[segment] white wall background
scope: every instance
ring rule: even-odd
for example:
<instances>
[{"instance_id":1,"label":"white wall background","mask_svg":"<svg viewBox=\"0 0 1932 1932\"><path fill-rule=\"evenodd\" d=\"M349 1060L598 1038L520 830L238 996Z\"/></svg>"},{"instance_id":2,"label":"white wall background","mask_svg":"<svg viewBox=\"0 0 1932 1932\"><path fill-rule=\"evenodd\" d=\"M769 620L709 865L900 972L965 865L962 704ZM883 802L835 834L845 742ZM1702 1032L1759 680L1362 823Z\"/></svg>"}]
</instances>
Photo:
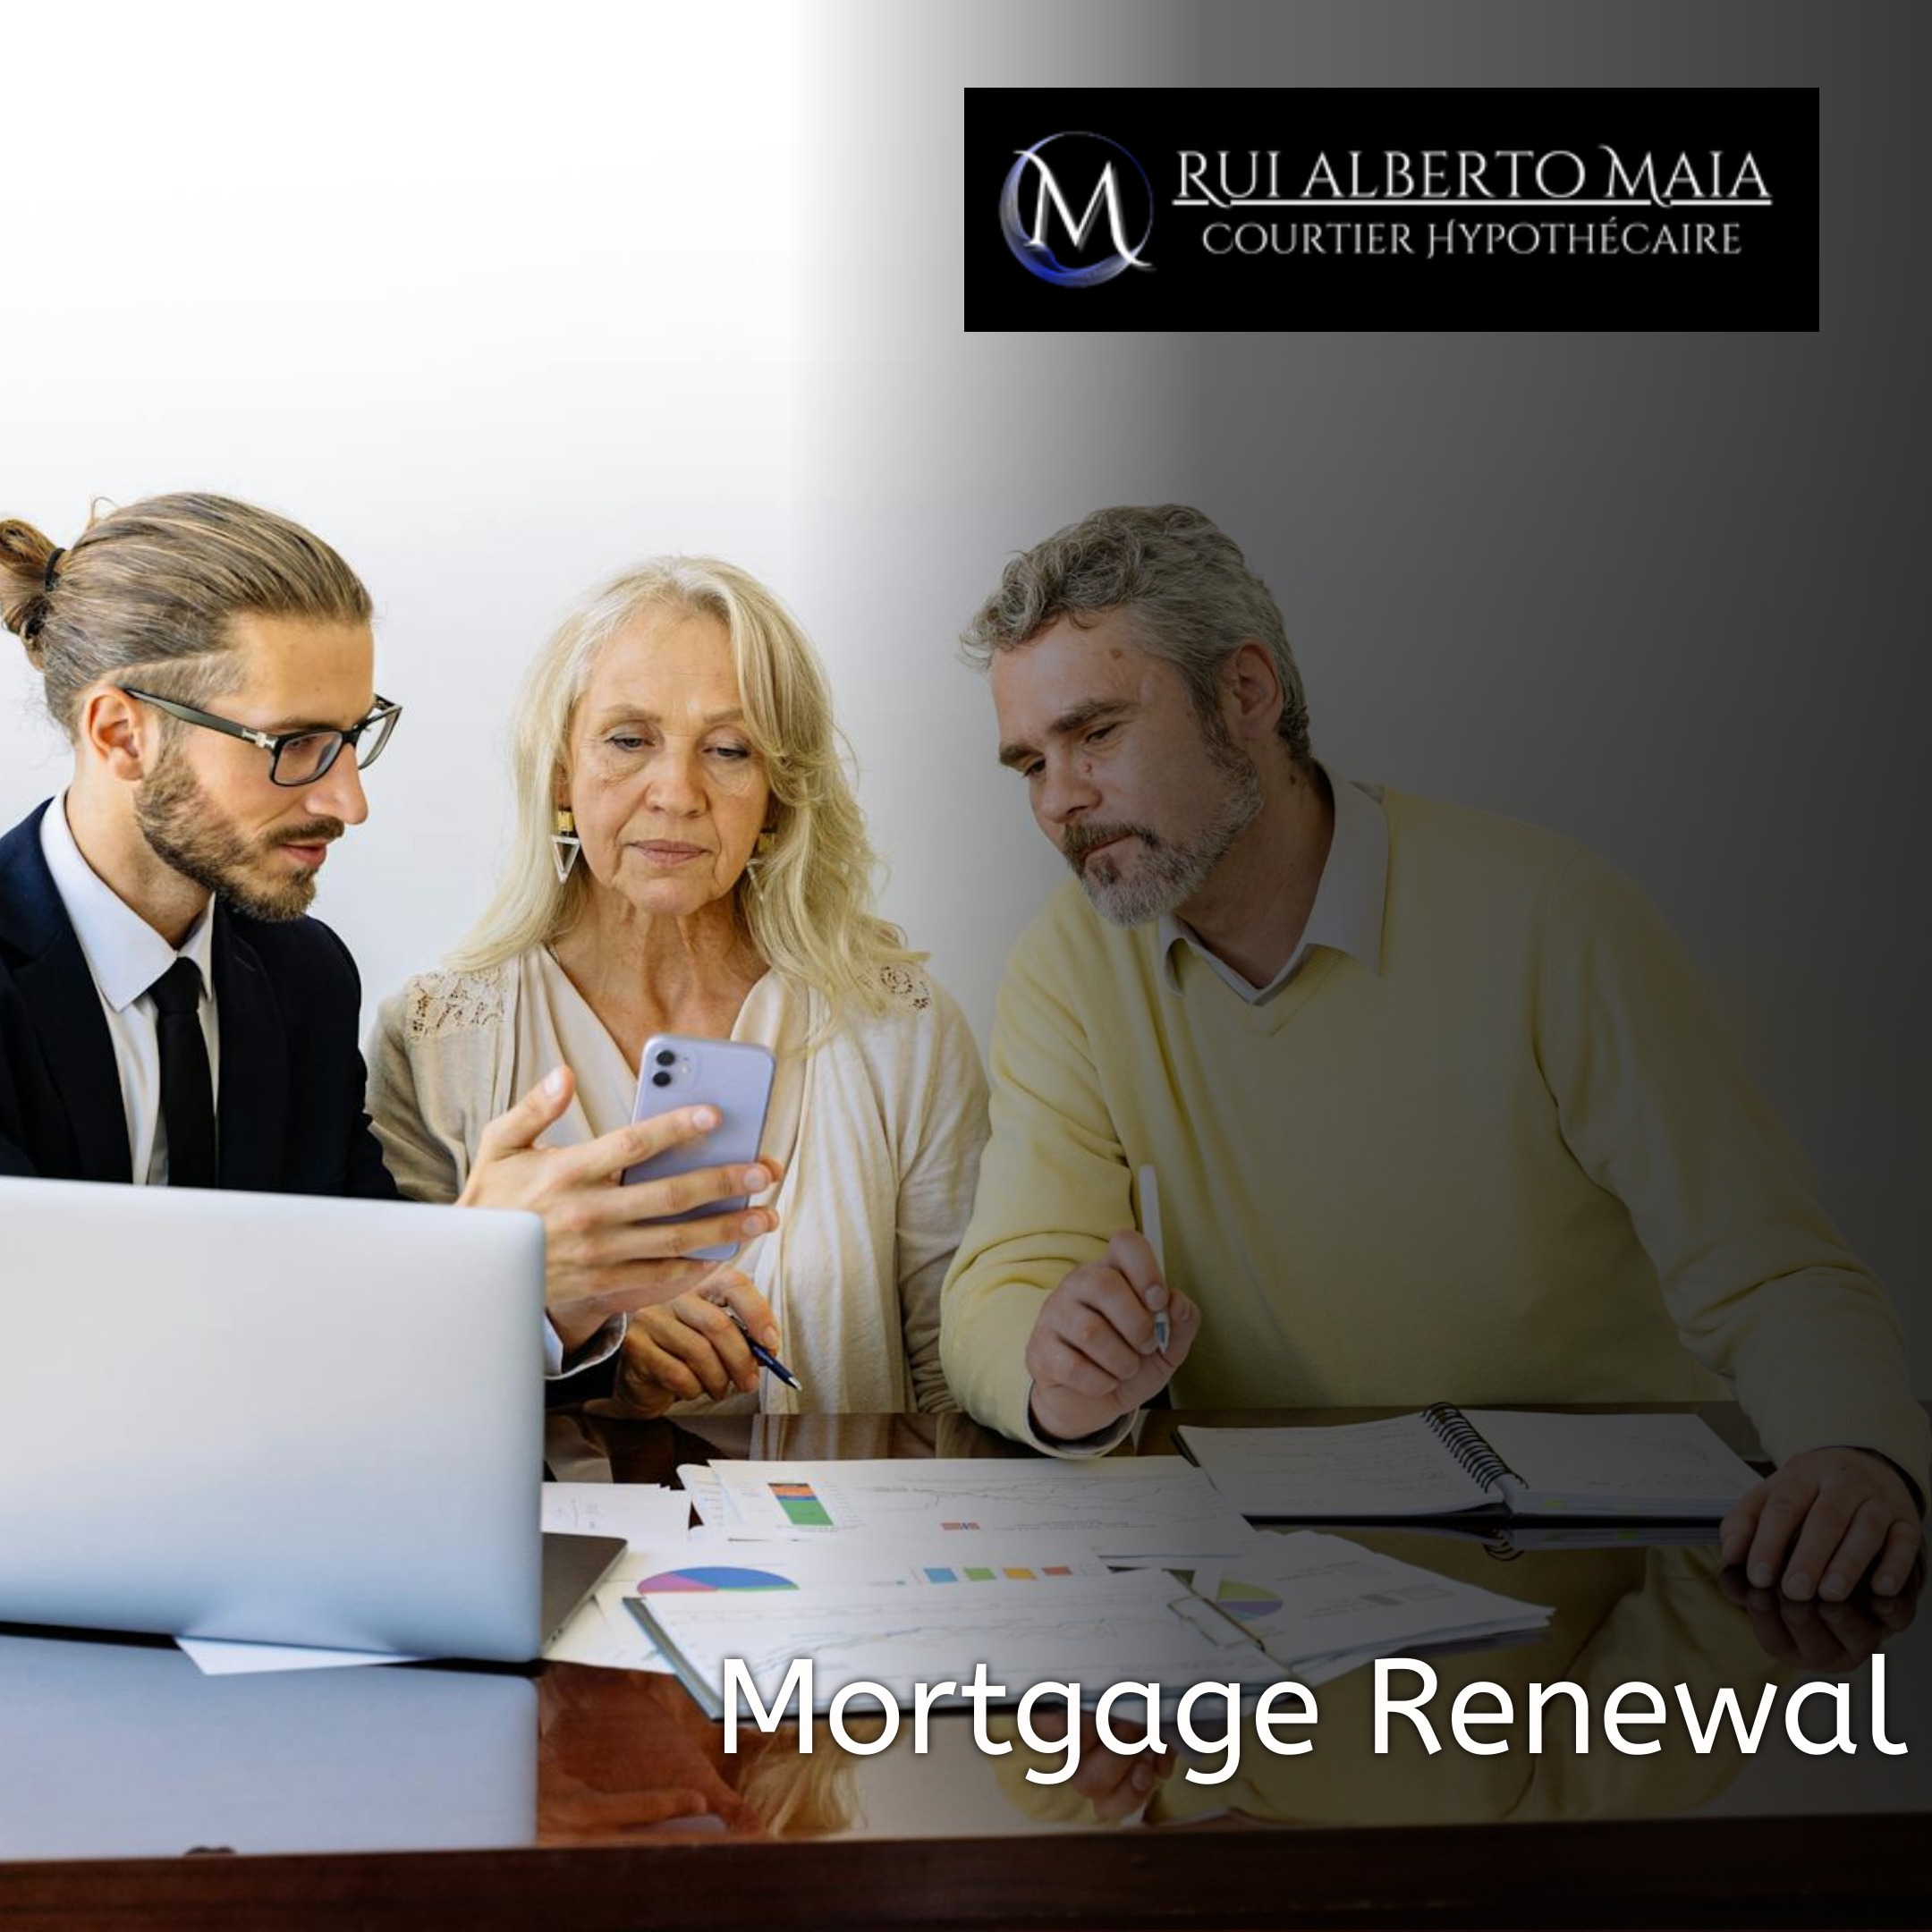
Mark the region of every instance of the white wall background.
<instances>
[{"instance_id":1,"label":"white wall background","mask_svg":"<svg viewBox=\"0 0 1932 1932\"><path fill-rule=\"evenodd\" d=\"M1101 502L1192 497L1222 517L1277 589L1309 674L1318 741L1344 767L1560 826L1593 842L1658 897L1711 976L1758 1072L1812 1149L1840 1219L1894 1286L1932 1386L1932 1247L1913 1200L1932 1148L1920 1089L1932 1043L1904 924L1926 816L1915 772L1923 481L1925 271L1882 240L1904 210L1897 89L1928 49L1919 13L1874 6L1855 38L1804 6L1550 10L1538 5L992 5L558 4L543 10L359 4L303 10L111 1L77 15L10 10L1 150L9 204L0 343L0 507L71 541L94 497L211 487L274 505L335 542L377 595L380 683L409 713L371 787L372 818L332 856L318 910L349 939L373 998L445 951L482 903L505 818L500 747L512 691L546 627L590 582L652 550L716 550L765 575L802 614L828 659L898 917L986 1029L1004 948L1059 871L993 760L990 709L951 641L1008 553ZM1815 337L967 337L959 331L962 84L1523 84L1826 83L1825 334ZM0 825L59 786L66 762L22 657L0 642Z\"/></svg>"},{"instance_id":2,"label":"white wall background","mask_svg":"<svg viewBox=\"0 0 1932 1932\"><path fill-rule=\"evenodd\" d=\"M64 15L12 25L4 162L21 230L4 332L4 507L69 542L94 499L206 487L271 504L324 533L365 577L378 604L378 686L407 707L402 731L371 781L371 819L333 854L318 910L351 943L373 996L438 957L480 908L505 818L501 750L513 690L536 644L572 596L632 558L659 548L715 548L786 585L796 573L801 262L809 242L792 204L799 56L793 13L783 5L503 10L362 4L295 12L193 4L90 11L84 59ZM35 681L10 642L0 672L0 818L7 822L62 781L65 743L31 711Z\"/></svg>"}]
</instances>

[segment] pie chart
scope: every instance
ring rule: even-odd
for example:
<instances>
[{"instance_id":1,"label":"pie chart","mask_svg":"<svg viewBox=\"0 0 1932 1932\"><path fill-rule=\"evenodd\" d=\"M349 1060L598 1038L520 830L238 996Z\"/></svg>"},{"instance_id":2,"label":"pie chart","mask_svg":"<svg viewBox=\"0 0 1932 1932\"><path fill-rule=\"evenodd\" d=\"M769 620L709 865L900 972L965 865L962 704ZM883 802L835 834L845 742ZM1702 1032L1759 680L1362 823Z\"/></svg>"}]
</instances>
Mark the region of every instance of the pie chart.
<instances>
[{"instance_id":1,"label":"pie chart","mask_svg":"<svg viewBox=\"0 0 1932 1932\"><path fill-rule=\"evenodd\" d=\"M1267 1589L1227 1578L1220 1583L1216 1598L1216 1606L1235 1618L1244 1620L1258 1619L1282 1610L1282 1598Z\"/></svg>"},{"instance_id":2,"label":"pie chart","mask_svg":"<svg viewBox=\"0 0 1932 1932\"><path fill-rule=\"evenodd\" d=\"M669 1570L645 1578L635 1586L636 1594L667 1593L704 1593L722 1591L791 1590L798 1587L786 1577L764 1570L734 1566L704 1565Z\"/></svg>"}]
</instances>

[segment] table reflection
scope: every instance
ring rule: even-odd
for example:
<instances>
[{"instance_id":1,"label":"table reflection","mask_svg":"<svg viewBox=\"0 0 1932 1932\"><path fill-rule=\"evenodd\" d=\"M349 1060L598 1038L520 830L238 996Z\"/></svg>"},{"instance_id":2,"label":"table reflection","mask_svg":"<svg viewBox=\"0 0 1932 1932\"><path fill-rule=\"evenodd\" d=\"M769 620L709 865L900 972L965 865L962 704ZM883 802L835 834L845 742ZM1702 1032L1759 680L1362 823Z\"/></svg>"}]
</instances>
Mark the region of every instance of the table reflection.
<instances>
[{"instance_id":1,"label":"table reflection","mask_svg":"<svg viewBox=\"0 0 1932 1932\"><path fill-rule=\"evenodd\" d=\"M1481 1539L1415 1530L1352 1528L1345 1534L1401 1560L1555 1609L1547 1633L1534 1641L1428 1654L1439 1684L1428 1712L1444 1748L1432 1756L1411 1725L1395 1723L1386 1755L1374 1753L1373 1670L1363 1668L1318 1690L1314 1751L1301 1758L1275 1757L1244 1726L1236 1775L1218 1785L1189 1782L1187 1755L1108 1754L1087 1719L1074 1781L1050 1786L1028 1782L1026 1771L1058 1769L1062 1754L1029 1749L1011 1712L994 1714L988 1731L1011 1754L982 1754L963 1713L936 1721L928 1754L914 1755L911 1724L877 1757L843 1753L821 1719L808 1757L791 1724L733 1758L723 1750L723 1727L706 1719L673 1680L553 1667L544 1677L538 1831L550 1843L699 1830L735 1836L908 1835L939 1837L1106 1826L1127 1818L1157 1828L1226 1820L1284 1826L1441 1825L1686 1815L1721 1802L1749 1772L1756 1810L1827 1809L1846 1764L1798 1754L1783 1733L1784 1697L1804 1676L1784 1622L1746 1604L1711 1546L1545 1550L1502 1560ZM1484 1758L1457 1749L1447 1724L1456 1692L1479 1680L1500 1685L1523 1719L1532 1682L1575 1682L1589 1699L1589 1748L1579 1751L1568 1701L1548 1707L1540 1754L1530 1755L1520 1723L1506 1754ZM1608 1748L1599 1721L1608 1693L1632 1679L1658 1685L1671 1711L1654 1755L1629 1757ZM1727 1724L1707 1752L1695 1750L1674 1701L1682 1682L1702 1714L1727 1687L1749 1717L1767 1684L1779 1692L1764 1740L1750 1758ZM1867 1597L1834 1608L1842 1667L1865 1665L1864 1638L1895 1640L1911 1620L1923 1570L1908 1596L1886 1606ZM1928 1801L1910 1759L1878 1765L1887 1807L1904 1809ZM1894 1679L1892 1734L1919 1684ZM1789 1606L1802 1625L1817 1606Z\"/></svg>"},{"instance_id":2,"label":"table reflection","mask_svg":"<svg viewBox=\"0 0 1932 1932\"><path fill-rule=\"evenodd\" d=\"M190 1852L286 1852L500 1847L529 1844L534 1838L538 1689L529 1678L496 1671L372 1667L208 1678L172 1644L17 1633L0 1634L0 1860L182 1855Z\"/></svg>"},{"instance_id":3,"label":"table reflection","mask_svg":"<svg viewBox=\"0 0 1932 1932\"><path fill-rule=\"evenodd\" d=\"M1015 1747L1004 1758L982 1754L965 1713L938 1719L926 1756L914 1754L911 1723L876 1756L842 1751L821 1722L809 1755L792 1725L727 1755L722 1732L669 1676L552 1665L532 1677L486 1668L379 1668L211 1678L165 1642L0 1631L0 1860L256 1852L873 1837L946 1840L1132 1826L1150 1830L1518 1823L1709 1814L1777 1818L1932 1809L1932 1644L1915 1620L1924 1567L1902 1598L1792 1605L1720 1568L1715 1547L1685 1544L1510 1549L1476 1536L1410 1529L1324 1527L1437 1573L1555 1608L1547 1631L1530 1643L1429 1655L1439 1684L1429 1711L1445 1748L1434 1756L1398 1721L1387 1756L1373 1753L1373 1672L1365 1667L1319 1689L1309 1756L1277 1758L1244 1732L1238 1773L1221 1785L1189 1783L1187 1757L1107 1753L1089 1722L1080 1734L1080 1775L1060 1787L1029 1784L1026 1770L1056 1766L1057 1753L1030 1749L1011 1713L994 1716L992 1738ZM748 1454L776 1459L1013 1454L1014 1447L958 1417L741 1417L637 1423L609 1415L552 1416L547 1445L557 1475L669 1482L680 1463ZM1575 1750L1567 1703L1550 1705L1541 1755L1529 1755L1517 1725L1507 1754L1476 1758L1453 1744L1447 1713L1459 1689L1479 1679L1502 1685L1523 1716L1530 1683L1572 1680L1590 1699L1589 1750ZM1792 1687L1820 1675L1851 1682L1858 1738L1868 1736L1872 1656L1888 1657L1888 1734L1911 1741L1911 1756L1805 1757L1784 1737L1784 1706ZM1690 1749L1672 1691L1682 1682L1701 1713L1728 1687L1749 1715L1767 1683L1780 1693L1760 1748L1747 1758L1727 1724L1707 1754ZM1659 1686L1672 1711L1657 1755L1631 1758L1607 1749L1599 1719L1609 1691L1632 1680Z\"/></svg>"},{"instance_id":4,"label":"table reflection","mask_svg":"<svg viewBox=\"0 0 1932 1932\"><path fill-rule=\"evenodd\" d=\"M861 1758L846 1755L822 1737L811 1753L801 1753L795 1724L741 1737L737 1752L725 1753L723 1733L671 1677L555 1665L541 1682L538 1777L538 1842L554 1843L700 1834L733 1837L809 1838L853 1832L864 1822L856 1786Z\"/></svg>"}]
</instances>

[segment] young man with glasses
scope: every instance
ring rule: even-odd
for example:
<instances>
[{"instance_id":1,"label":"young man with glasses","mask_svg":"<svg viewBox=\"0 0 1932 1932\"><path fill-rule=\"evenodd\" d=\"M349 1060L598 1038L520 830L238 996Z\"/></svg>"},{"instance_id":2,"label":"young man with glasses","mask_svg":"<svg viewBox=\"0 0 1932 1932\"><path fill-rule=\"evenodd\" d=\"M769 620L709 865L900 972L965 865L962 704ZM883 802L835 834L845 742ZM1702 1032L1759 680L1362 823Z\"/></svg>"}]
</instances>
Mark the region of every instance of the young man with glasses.
<instances>
[{"instance_id":1,"label":"young man with glasses","mask_svg":"<svg viewBox=\"0 0 1932 1932\"><path fill-rule=\"evenodd\" d=\"M369 815L362 781L392 733L401 708L374 692L370 598L330 547L284 518L216 496L149 498L99 518L66 550L21 521L0 521L0 611L43 679L47 708L72 741L75 770L66 791L0 839L0 1174L385 1198L396 1193L363 1112L359 980L350 954L330 929L305 917L331 844ZM552 1372L562 1368L558 1335L580 1343L578 1367L615 1349L624 1310L665 1297L662 1263L678 1237L642 1224L691 1202L659 1200L662 1187L616 1188L623 1168L705 1130L688 1110L566 1151L533 1146L571 1097L562 1070L493 1125L464 1203L530 1208L547 1219ZM700 1200L731 1194L732 1177L707 1170L679 1183ZM751 1292L737 1311L758 1330L770 1326L769 1309Z\"/></svg>"},{"instance_id":2,"label":"young man with glasses","mask_svg":"<svg viewBox=\"0 0 1932 1932\"><path fill-rule=\"evenodd\" d=\"M386 1198L394 1192L361 1114L358 978L346 950L328 928L304 919L331 843L368 816L361 772L393 725L397 708L374 700L369 597L334 550L285 519L216 496L178 496L140 502L100 519L64 551L20 521L0 526L5 617L41 674L47 708L72 741L75 768L66 792L0 841L0 1173Z\"/></svg>"}]
</instances>

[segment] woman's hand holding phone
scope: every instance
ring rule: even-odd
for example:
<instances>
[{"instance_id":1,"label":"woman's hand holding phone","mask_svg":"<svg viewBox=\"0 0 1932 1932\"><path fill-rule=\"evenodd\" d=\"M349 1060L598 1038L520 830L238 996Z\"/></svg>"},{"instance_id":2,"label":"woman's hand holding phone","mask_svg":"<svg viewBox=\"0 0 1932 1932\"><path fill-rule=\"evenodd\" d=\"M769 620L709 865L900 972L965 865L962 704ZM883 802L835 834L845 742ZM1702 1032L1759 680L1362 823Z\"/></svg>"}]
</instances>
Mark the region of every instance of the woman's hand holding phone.
<instances>
[{"instance_id":1,"label":"woman's hand holding phone","mask_svg":"<svg viewBox=\"0 0 1932 1932\"><path fill-rule=\"evenodd\" d=\"M777 1216L770 1208L724 1208L733 1197L759 1194L780 1179L780 1165L765 1156L751 1163L707 1166L619 1186L623 1173L700 1140L718 1127L717 1109L707 1104L683 1106L630 1124L575 1148L538 1148L537 1139L567 1109L574 1085L568 1068L560 1067L486 1128L459 1205L525 1209L540 1215L547 1231L547 1309L566 1350L581 1345L611 1317L674 1301L703 1285L716 1302L733 1308L761 1342L775 1326L768 1305L743 1275L695 1251L735 1247L775 1227ZM680 1220L714 1203L721 1211Z\"/></svg>"},{"instance_id":2,"label":"woman's hand holding phone","mask_svg":"<svg viewBox=\"0 0 1932 1932\"><path fill-rule=\"evenodd\" d=\"M775 1179L775 1164L758 1156L775 1072L774 1055L756 1043L660 1033L647 1039L640 1057L640 1080L633 1114L639 1123L699 1111L713 1118L712 1136L703 1147L685 1143L641 1162L623 1176L635 1191L663 1190L677 1180L691 1182L688 1204L672 1210L692 1216L682 1224L689 1252L718 1261L721 1272L700 1290L636 1313L625 1337L618 1394L634 1411L658 1414L676 1401L756 1392L761 1368L750 1343L775 1352L780 1339L771 1310L741 1273L723 1267L737 1251L739 1237L763 1232L747 1201ZM723 1156L733 1165L684 1170ZM737 1177L726 1187L716 1182L720 1174Z\"/></svg>"}]
</instances>

